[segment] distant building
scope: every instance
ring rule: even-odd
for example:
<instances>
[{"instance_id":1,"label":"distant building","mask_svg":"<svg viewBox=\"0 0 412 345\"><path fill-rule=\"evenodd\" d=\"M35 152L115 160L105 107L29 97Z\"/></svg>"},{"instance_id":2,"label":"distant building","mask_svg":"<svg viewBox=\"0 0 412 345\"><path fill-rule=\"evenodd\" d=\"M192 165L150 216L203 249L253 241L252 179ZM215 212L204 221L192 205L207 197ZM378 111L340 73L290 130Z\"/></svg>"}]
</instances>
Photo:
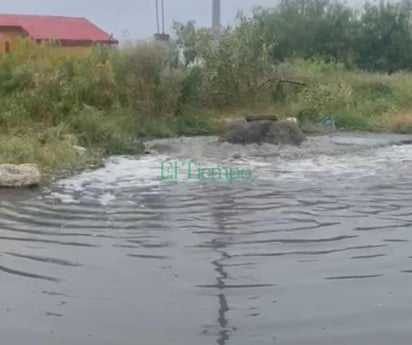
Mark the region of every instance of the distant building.
<instances>
[{"instance_id":1,"label":"distant building","mask_svg":"<svg viewBox=\"0 0 412 345\"><path fill-rule=\"evenodd\" d=\"M49 42L55 42L59 47L66 48L75 49L87 48L97 44L106 45L117 45L118 41L85 18L52 16L26 15L0 14L0 53L7 53L13 50L19 38L27 38L36 43Z\"/></svg>"}]
</instances>

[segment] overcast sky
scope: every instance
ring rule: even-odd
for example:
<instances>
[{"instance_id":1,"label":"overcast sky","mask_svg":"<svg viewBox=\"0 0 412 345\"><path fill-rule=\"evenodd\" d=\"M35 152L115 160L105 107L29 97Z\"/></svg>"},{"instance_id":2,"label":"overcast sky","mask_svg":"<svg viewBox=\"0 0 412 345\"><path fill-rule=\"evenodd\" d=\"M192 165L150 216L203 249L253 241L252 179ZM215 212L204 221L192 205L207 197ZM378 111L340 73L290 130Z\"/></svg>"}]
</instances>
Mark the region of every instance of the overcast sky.
<instances>
[{"instance_id":1,"label":"overcast sky","mask_svg":"<svg viewBox=\"0 0 412 345\"><path fill-rule=\"evenodd\" d=\"M155 0L14 0L0 2L0 13L39 14L64 15L86 17L109 33L113 33L117 38L144 39L151 37L156 30ZM165 0L167 26L169 30L174 20L185 22L189 20L194 20L200 25L210 25L211 19L211 6L212 0ZM268 6L276 4L277 0L222 0L222 19L225 24L231 21L239 10L246 12L250 11L254 6ZM358 2L362 0L353 0L349 2Z\"/></svg>"}]
</instances>

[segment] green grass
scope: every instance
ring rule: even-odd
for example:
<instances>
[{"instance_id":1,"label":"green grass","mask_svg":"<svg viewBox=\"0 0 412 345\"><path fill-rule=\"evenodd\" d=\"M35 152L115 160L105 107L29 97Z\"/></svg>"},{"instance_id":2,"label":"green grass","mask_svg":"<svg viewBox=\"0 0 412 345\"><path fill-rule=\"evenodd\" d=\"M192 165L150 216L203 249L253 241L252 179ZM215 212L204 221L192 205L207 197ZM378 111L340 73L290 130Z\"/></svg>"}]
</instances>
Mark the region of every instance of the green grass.
<instances>
[{"instance_id":1,"label":"green grass","mask_svg":"<svg viewBox=\"0 0 412 345\"><path fill-rule=\"evenodd\" d=\"M320 132L318 123L326 117L334 118L337 129L356 130L389 131L412 134L412 73L401 72L390 75L346 69L343 65L318 61L293 60L278 66L259 67L243 65L236 54L231 57L236 60L240 73L234 74L226 64L207 64L193 68L172 64L170 54L161 45L144 43L132 45L116 50L97 48L87 56L56 58L52 47L38 46L27 52L24 47L9 55L0 55L0 163L37 163L47 175L97 164L106 155L142 153L143 147L138 138L147 137L169 137L179 135L206 135L219 133L231 120L258 113L275 114L281 118L296 116L307 131ZM305 87L287 84L264 83L270 77L280 77L284 79L298 80L305 83ZM82 156L76 152L75 145L85 146L87 154ZM261 89L255 85L265 85Z\"/></svg>"},{"instance_id":2,"label":"green grass","mask_svg":"<svg viewBox=\"0 0 412 345\"><path fill-rule=\"evenodd\" d=\"M30 162L34 162L39 165L44 174L48 175L58 171L79 169L90 165L95 159L102 159L94 151L93 158L91 152L87 153L81 157L76 151L68 139L59 139L55 138L51 139L46 142L41 141L37 136L27 135L13 136L1 136L0 141L0 161L15 164L20 164Z\"/></svg>"},{"instance_id":3,"label":"green grass","mask_svg":"<svg viewBox=\"0 0 412 345\"><path fill-rule=\"evenodd\" d=\"M411 113L412 105L412 72L401 72L391 75L380 73L373 73L360 70L349 70L344 68L339 64L326 64L322 62L295 60L290 63L290 71L294 78L305 82L307 86L300 91L289 95L286 104L282 104L282 111L300 118L306 127L315 128L317 123L327 116L335 120L337 128L349 130L358 130L410 132L412 117L402 115L402 124L395 125L394 121L399 121L399 114Z\"/></svg>"},{"instance_id":4,"label":"green grass","mask_svg":"<svg viewBox=\"0 0 412 345\"><path fill-rule=\"evenodd\" d=\"M338 129L355 130L368 130L372 128L371 123L371 119L366 116L348 112L340 112L333 115L332 118L334 119L336 128Z\"/></svg>"}]
</instances>

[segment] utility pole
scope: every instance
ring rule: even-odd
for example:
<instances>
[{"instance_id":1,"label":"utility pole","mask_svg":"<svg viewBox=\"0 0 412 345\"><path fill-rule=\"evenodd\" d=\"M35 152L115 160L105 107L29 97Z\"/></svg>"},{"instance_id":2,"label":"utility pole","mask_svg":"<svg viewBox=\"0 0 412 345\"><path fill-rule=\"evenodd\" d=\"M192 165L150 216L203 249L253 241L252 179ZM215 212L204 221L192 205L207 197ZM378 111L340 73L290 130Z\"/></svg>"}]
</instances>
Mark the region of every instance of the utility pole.
<instances>
[{"instance_id":1,"label":"utility pole","mask_svg":"<svg viewBox=\"0 0 412 345\"><path fill-rule=\"evenodd\" d=\"M162 8L162 34L165 34L165 5L164 0L161 0Z\"/></svg>"},{"instance_id":2,"label":"utility pole","mask_svg":"<svg viewBox=\"0 0 412 345\"><path fill-rule=\"evenodd\" d=\"M219 0L211 0L213 1L212 6L212 28L213 32L216 37L219 36L221 27L221 1Z\"/></svg>"},{"instance_id":3,"label":"utility pole","mask_svg":"<svg viewBox=\"0 0 412 345\"><path fill-rule=\"evenodd\" d=\"M169 43L170 41L170 35L167 34L165 30L165 0L160 0L160 7L159 4L159 0L155 0L156 8L157 33L154 36L155 40L157 41ZM160 22L160 15L161 17L161 25ZM161 27L161 33L160 30L160 25ZM161 12L161 15L158 13Z\"/></svg>"},{"instance_id":4,"label":"utility pole","mask_svg":"<svg viewBox=\"0 0 412 345\"><path fill-rule=\"evenodd\" d=\"M157 32L155 33L159 34L160 33L160 29L159 12L159 5L158 0L155 0L156 10L156 16Z\"/></svg>"}]
</instances>

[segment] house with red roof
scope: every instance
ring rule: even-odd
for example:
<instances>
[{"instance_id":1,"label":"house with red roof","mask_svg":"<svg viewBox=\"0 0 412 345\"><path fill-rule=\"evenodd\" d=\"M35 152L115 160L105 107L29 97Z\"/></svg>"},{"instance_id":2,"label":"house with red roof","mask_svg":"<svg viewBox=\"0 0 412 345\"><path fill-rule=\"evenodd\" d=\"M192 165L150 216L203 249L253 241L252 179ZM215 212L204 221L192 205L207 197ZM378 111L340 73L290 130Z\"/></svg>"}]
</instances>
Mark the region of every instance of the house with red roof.
<instances>
[{"instance_id":1,"label":"house with red roof","mask_svg":"<svg viewBox=\"0 0 412 345\"><path fill-rule=\"evenodd\" d=\"M119 42L112 36L105 32L85 18L75 17L48 16L38 15L28 15L0 14L0 52L10 52L14 47L19 37L27 38L37 43L46 42L55 42L61 47L90 47L97 44L106 45L115 45Z\"/></svg>"}]
</instances>

